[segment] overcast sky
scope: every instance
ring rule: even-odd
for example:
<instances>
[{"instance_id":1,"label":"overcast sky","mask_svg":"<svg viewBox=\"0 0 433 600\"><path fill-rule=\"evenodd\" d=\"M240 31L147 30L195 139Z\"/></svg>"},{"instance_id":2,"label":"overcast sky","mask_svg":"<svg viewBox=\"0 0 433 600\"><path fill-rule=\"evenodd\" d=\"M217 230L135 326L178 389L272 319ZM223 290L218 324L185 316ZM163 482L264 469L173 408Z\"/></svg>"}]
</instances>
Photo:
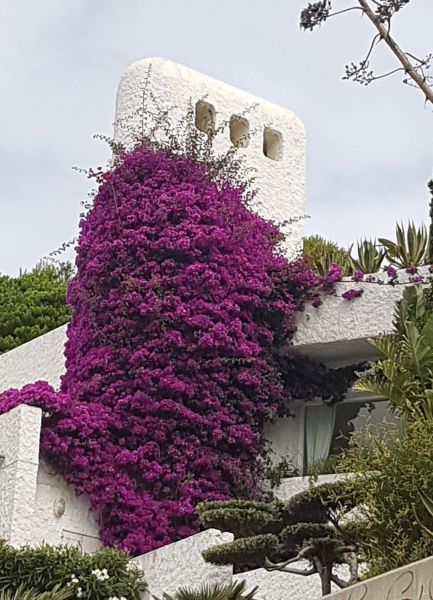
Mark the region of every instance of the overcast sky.
<instances>
[{"instance_id":1,"label":"overcast sky","mask_svg":"<svg viewBox=\"0 0 433 600\"><path fill-rule=\"evenodd\" d=\"M306 233L318 233L346 245L362 236L392 236L395 221L413 218L417 223L427 219L428 195L425 182L433 175L433 115L419 92L401 84L399 75L364 88L341 79L345 63L361 59L372 35L371 25L354 13L335 19L311 34L299 31L299 12L308 0L83 0L0 0L0 273L16 274L20 268L30 268L42 257L76 234L80 203L90 188L86 179L71 168L104 165L109 155L104 144L93 139L93 134L111 134L117 83L124 69L136 59L155 56L166 57L282 105L296 112L306 124L308 165L306 211L312 217L306 223ZM420 55L433 50L433 0L412 0L395 21L394 34L404 48ZM386 51L380 51L375 62L381 69L396 66ZM348 6L347 0L334 0L335 5Z\"/></svg>"}]
</instances>

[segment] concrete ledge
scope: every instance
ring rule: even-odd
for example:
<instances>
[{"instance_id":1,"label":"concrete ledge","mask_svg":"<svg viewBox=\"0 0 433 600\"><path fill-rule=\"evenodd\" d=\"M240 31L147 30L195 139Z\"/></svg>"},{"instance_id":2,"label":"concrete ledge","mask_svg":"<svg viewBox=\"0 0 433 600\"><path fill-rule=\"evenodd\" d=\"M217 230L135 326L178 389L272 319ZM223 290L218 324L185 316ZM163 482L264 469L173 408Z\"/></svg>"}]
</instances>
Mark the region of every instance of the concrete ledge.
<instances>
[{"instance_id":1,"label":"concrete ledge","mask_svg":"<svg viewBox=\"0 0 433 600\"><path fill-rule=\"evenodd\" d=\"M297 328L293 341L295 348L301 353L329 364L349 364L375 358L374 350L367 342L368 338L391 332L395 305L402 295L406 284L410 285L409 276L404 270L398 272L399 284L394 287L385 283L381 285L374 283L356 283L347 280L337 284L337 296L324 296L322 305L318 308L308 305L303 313L298 315ZM363 295L351 301L344 300L341 294L351 289L363 289ZM429 275L428 267L419 268L420 275ZM376 274L375 276L386 282L389 278L384 274Z\"/></svg>"},{"instance_id":2,"label":"concrete ledge","mask_svg":"<svg viewBox=\"0 0 433 600\"><path fill-rule=\"evenodd\" d=\"M304 476L287 478L282 479L281 484L273 490L274 493L277 498L283 501L289 500L289 499L297 494L310 488L312 480L314 485L318 485L326 483L332 483L343 479L348 476L345 474L324 474L318 476L316 481L308 476Z\"/></svg>"}]
</instances>

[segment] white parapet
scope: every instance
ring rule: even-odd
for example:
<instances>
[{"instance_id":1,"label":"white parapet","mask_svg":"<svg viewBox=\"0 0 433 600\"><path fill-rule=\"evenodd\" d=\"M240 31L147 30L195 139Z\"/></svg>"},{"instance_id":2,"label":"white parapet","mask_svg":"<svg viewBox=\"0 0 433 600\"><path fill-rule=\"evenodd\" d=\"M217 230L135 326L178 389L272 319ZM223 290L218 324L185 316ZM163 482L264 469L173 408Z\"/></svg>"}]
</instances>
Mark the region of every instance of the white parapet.
<instances>
[{"instance_id":1,"label":"white parapet","mask_svg":"<svg viewBox=\"0 0 433 600\"><path fill-rule=\"evenodd\" d=\"M433 556L389 572L357 584L337 593L326 596L322 599L336 600L427 600L433 597Z\"/></svg>"},{"instance_id":2,"label":"white parapet","mask_svg":"<svg viewBox=\"0 0 433 600\"><path fill-rule=\"evenodd\" d=\"M54 545L65 544L77 546L86 551L95 551L100 545L95 517L89 511L89 504L85 497L77 498L72 487L67 485L62 477L40 460L39 452L42 411L38 408L25 405L21 405L0 416L0 538L17 547L25 545L37 546L43 543Z\"/></svg>"},{"instance_id":3,"label":"white parapet","mask_svg":"<svg viewBox=\"0 0 433 600\"><path fill-rule=\"evenodd\" d=\"M167 118L174 124L185 116L189 106L193 105L196 112L196 124L199 129L220 128L223 123L228 123L224 130L216 134L213 143L218 152L224 153L235 143L241 146L238 151L244 159L246 167L253 170L257 195L253 206L262 216L281 223L289 219L300 219L284 228L287 235L286 249L292 255L300 246L303 232L305 172L305 134L302 122L295 114L286 109L186 67L162 58L149 58L133 63L125 72L120 82L117 95L115 130L115 139L129 147L135 143L142 130L143 96L146 86L157 97L159 109L167 110Z\"/></svg>"},{"instance_id":4,"label":"white parapet","mask_svg":"<svg viewBox=\"0 0 433 600\"><path fill-rule=\"evenodd\" d=\"M361 282L343 281L337 284L335 296L324 296L322 305L317 308L307 304L304 312L299 313L293 343L298 352L323 361L331 366L352 363L377 358L372 346L368 344L368 338L390 333L393 329L393 321L396 303L401 297L406 285L410 285L410 275L401 269L398 273L399 282L396 286L389 285L389 278L384 274L376 274L376 279L382 280L384 284ZM342 293L352 289L363 289L363 295L350 301L343 300ZM419 274L426 277L430 275L428 267L420 267Z\"/></svg>"},{"instance_id":5,"label":"white parapet","mask_svg":"<svg viewBox=\"0 0 433 600\"><path fill-rule=\"evenodd\" d=\"M55 388L59 386L61 376L64 372L65 367L64 348L67 325L63 325L48 333L38 337L0 356L0 392L13 388L20 388L24 385L38 381L46 381Z\"/></svg>"},{"instance_id":6,"label":"white parapet","mask_svg":"<svg viewBox=\"0 0 433 600\"><path fill-rule=\"evenodd\" d=\"M133 559L132 563L141 568L143 571L147 586L144 596L144 600L155 598L161 599L164 592L172 595L178 588L185 587L196 590L206 584L229 584L232 579L232 566L217 566L206 562L202 556L202 552L212 546L232 541L233 537L232 533L223 533L215 529L210 529L168 545Z\"/></svg>"}]
</instances>

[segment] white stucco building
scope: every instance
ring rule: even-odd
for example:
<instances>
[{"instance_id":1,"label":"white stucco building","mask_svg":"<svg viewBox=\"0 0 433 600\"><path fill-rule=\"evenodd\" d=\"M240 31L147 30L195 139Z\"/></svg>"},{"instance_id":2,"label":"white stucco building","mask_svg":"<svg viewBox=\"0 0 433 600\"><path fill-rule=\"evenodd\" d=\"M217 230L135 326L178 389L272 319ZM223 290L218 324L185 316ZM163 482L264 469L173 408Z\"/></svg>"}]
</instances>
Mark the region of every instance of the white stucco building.
<instances>
[{"instance_id":1,"label":"white stucco building","mask_svg":"<svg viewBox=\"0 0 433 600\"><path fill-rule=\"evenodd\" d=\"M191 104L195 112L195 125L201 131L216 131L214 142L218 151L225 152L234 144L239 146L247 167L255 169L258 192L253 208L265 217L280 221L290 220L285 230L288 235L287 255L292 256L301 245L303 231L305 173L305 137L303 124L296 115L283 108L169 61L159 58L137 61L123 74L117 94L115 139L125 144L131 144L133 133L141 130L143 90L147 80L161 107L169 109L172 119L180 119ZM86 499L78 497L39 457L40 409L22 406L0 417L0 536L16 545L41 543L73 543L90 552L100 545L94 516L89 513ZM309 307L299 317L294 346L296 352L320 360L333 367L355 363L374 357L366 338L391 329L392 307L401 294L401 287L364 285L364 295L349 304L340 297L341 292L352 287L352 281L338 285L339 295L327 297L320 308ZM288 417L268 426L267 434L275 449L275 463L285 458L303 472L314 440L315 458L326 458L339 434L339 423L357 426L366 399L352 395L335 410L315 405L307 406L301 397L293 406L294 417ZM0 391L42 380L58 388L64 368L63 350L66 337L66 325L0 356ZM263 592L263 597L274 600L287 597L287 575L279 573L271 575L261 571L248 575L266 590L265 580L269 582L269 593ZM291 599L313 597L319 580L291 576ZM278 494L284 499L309 483L304 479L291 479L283 482ZM163 553L144 559L147 568L155 570ZM380 416L387 411L378 403L376 413ZM172 550L163 550L173 561ZM223 572L215 571L216 581ZM160 588L156 583L154 588L159 594Z\"/></svg>"}]
</instances>

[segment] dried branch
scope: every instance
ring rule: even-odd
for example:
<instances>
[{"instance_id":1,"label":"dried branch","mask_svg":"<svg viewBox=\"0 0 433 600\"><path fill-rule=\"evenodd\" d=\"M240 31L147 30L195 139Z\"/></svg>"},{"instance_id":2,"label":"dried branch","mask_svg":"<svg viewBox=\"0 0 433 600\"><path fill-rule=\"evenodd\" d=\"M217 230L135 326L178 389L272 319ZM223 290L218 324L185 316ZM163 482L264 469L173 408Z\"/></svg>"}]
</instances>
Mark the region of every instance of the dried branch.
<instances>
[{"instance_id":1,"label":"dried branch","mask_svg":"<svg viewBox=\"0 0 433 600\"><path fill-rule=\"evenodd\" d=\"M384 25L384 21L389 21L394 13L401 9L405 5L410 1L408 0L383 0L380 4L381 6L376 9L376 13L372 10L366 0L358 0L359 3L365 14L376 28L381 37L390 49L402 66L404 70L408 75L424 93L426 101L433 103L433 91L411 62L404 51L398 45Z\"/></svg>"},{"instance_id":2,"label":"dried branch","mask_svg":"<svg viewBox=\"0 0 433 600\"><path fill-rule=\"evenodd\" d=\"M343 580L336 575L335 574L331 574L331 581L341 588L343 589L348 587L350 584L350 583Z\"/></svg>"},{"instance_id":3,"label":"dried branch","mask_svg":"<svg viewBox=\"0 0 433 600\"><path fill-rule=\"evenodd\" d=\"M433 90L430 84L433 80L432 76L426 73L433 63L433 54L429 54L422 59L407 51L403 51L391 35L391 23L393 16L408 4L411 0L357 0L357 5L333 13L331 0L319 0L315 2L309 2L306 8L301 12L300 27L306 30L312 30L333 16L355 10L359 10L367 17L377 30L364 59L358 63L353 62L346 65L344 79L351 79L363 85L368 85L372 82L389 76L402 70L408 76L403 82L415 86L423 92L426 102L433 103ZM376 45L382 41L387 45L401 66L377 76L370 67L370 58Z\"/></svg>"},{"instance_id":4,"label":"dried branch","mask_svg":"<svg viewBox=\"0 0 433 600\"><path fill-rule=\"evenodd\" d=\"M316 573L317 571L315 567L305 570L287 567L291 564L299 561L305 559L305 556L314 549L313 546L306 546L294 557L285 561L278 563L274 563L267 558L265 560L264 568L269 571L273 571L276 570L295 574L310 575Z\"/></svg>"}]
</instances>

